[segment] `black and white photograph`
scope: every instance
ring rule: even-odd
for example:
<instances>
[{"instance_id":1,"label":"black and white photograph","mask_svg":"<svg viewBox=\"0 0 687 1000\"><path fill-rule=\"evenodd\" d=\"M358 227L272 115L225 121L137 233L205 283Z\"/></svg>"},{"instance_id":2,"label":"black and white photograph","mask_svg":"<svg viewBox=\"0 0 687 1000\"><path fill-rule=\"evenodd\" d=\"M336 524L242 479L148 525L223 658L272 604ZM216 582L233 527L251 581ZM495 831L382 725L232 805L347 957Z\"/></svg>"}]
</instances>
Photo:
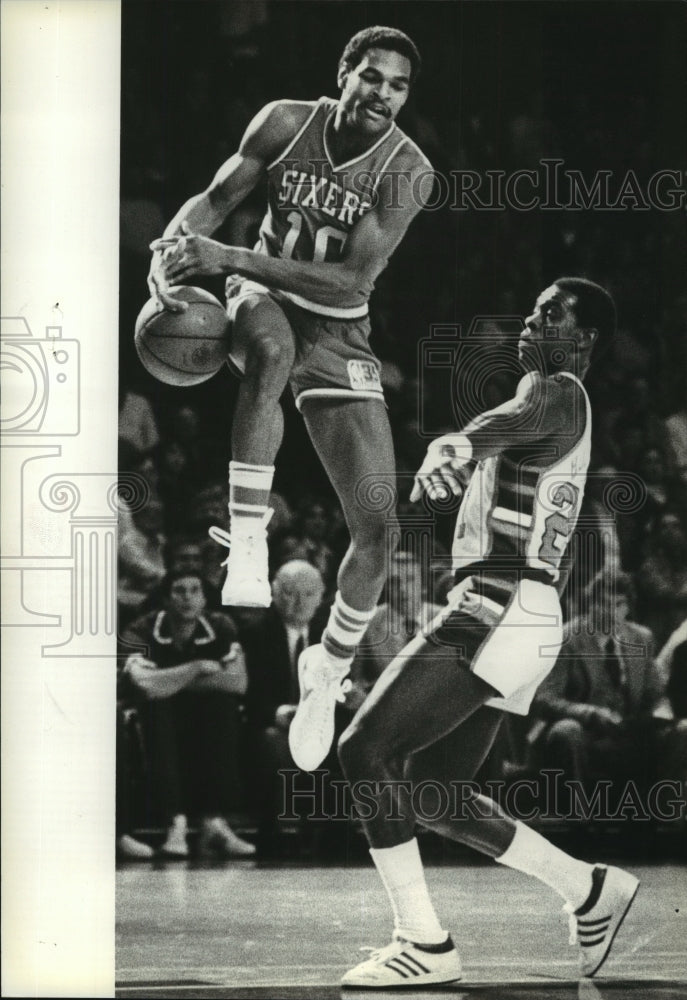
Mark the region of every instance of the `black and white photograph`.
<instances>
[{"instance_id":1,"label":"black and white photograph","mask_svg":"<svg viewBox=\"0 0 687 1000\"><path fill-rule=\"evenodd\" d=\"M139 0L6 3L3 7L3 168L2 443L3 475L3 818L5 995L315 1000L395 995L527 1000L678 1000L687 986L687 6L672 0Z\"/></svg>"}]
</instances>

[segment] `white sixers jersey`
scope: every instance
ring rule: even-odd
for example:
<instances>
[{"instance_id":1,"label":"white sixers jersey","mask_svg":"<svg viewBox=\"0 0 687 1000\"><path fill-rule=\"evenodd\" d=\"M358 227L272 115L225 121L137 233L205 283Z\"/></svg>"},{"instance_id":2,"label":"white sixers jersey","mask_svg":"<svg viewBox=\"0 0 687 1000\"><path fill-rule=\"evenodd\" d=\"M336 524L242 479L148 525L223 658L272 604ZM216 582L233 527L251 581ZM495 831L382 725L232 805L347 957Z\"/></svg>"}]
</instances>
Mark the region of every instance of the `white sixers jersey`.
<instances>
[{"instance_id":1,"label":"white sixers jersey","mask_svg":"<svg viewBox=\"0 0 687 1000\"><path fill-rule=\"evenodd\" d=\"M428 166L432 167L415 144L393 123L368 150L344 163L336 164L331 154L327 140L338 102L325 96L312 105L312 111L296 135L275 161L268 166L268 207L261 226L256 250L267 255L304 261L335 262L341 258L348 235L358 220L374 207L379 183L398 151L408 144ZM368 308L366 299L361 295L351 302L336 301L326 305L312 302L296 294L282 292L300 306L323 315L354 319L366 315Z\"/></svg>"},{"instance_id":2,"label":"white sixers jersey","mask_svg":"<svg viewBox=\"0 0 687 1000\"><path fill-rule=\"evenodd\" d=\"M532 443L508 446L497 455L482 460L475 470L465 494L458 517L452 551L454 571L468 567L510 572L525 569L543 571L554 584L559 580L561 562L577 522L583 497L591 449L591 410L587 394L581 382L572 373L561 373L546 380L551 395L555 396L556 379L571 378L579 388L580 412L572 415L572 432L569 436L553 435L547 438L545 412L542 421L542 435L535 448ZM526 391L529 377L525 375L517 391Z\"/></svg>"}]
</instances>

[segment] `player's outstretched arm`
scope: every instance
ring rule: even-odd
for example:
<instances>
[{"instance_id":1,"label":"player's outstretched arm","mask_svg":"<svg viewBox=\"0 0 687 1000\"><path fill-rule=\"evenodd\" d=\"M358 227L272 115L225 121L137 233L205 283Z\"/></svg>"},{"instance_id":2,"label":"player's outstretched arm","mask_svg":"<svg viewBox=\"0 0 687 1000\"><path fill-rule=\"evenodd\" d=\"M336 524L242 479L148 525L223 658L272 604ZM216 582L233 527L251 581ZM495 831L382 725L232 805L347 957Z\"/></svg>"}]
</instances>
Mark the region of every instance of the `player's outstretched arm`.
<instances>
[{"instance_id":1,"label":"player's outstretched arm","mask_svg":"<svg viewBox=\"0 0 687 1000\"><path fill-rule=\"evenodd\" d=\"M176 280L169 274L171 261L183 254L186 248L183 238L187 232L206 236L218 229L228 216L251 192L261 180L268 164L289 144L311 107L303 103L279 101L267 105L257 114L246 129L237 152L222 164L207 189L187 200L166 227L162 238L151 245L153 255L148 280L151 295L165 308L179 312L188 307L167 294L168 285Z\"/></svg>"},{"instance_id":2,"label":"player's outstretched arm","mask_svg":"<svg viewBox=\"0 0 687 1000\"><path fill-rule=\"evenodd\" d=\"M200 274L237 273L271 287L294 293L324 305L359 305L367 300L376 280L406 232L410 223L429 198L431 186L428 181L419 183L428 173L427 164L412 153L407 159L400 155L394 160L395 176L387 175L380 181L376 206L358 221L348 237L341 259L336 262L312 262L270 257L242 248L224 245L196 234L157 241L160 248L178 245L183 240L184 254L177 253L168 268L168 280L179 282ZM398 185L399 174L403 178L404 184ZM417 190L425 192L418 198Z\"/></svg>"},{"instance_id":3,"label":"player's outstretched arm","mask_svg":"<svg viewBox=\"0 0 687 1000\"><path fill-rule=\"evenodd\" d=\"M574 396L581 391L569 378L546 378L539 373L531 372L521 380L514 397L498 407L481 414L468 423L460 432L446 434L438 438L429 445L426 456L416 475L410 498L412 502L419 500L424 490L431 497L446 498L450 492L460 496L470 476L472 463L500 453L516 444L531 443L570 428L571 419L582 418L586 411L583 405L576 406Z\"/></svg>"}]
</instances>

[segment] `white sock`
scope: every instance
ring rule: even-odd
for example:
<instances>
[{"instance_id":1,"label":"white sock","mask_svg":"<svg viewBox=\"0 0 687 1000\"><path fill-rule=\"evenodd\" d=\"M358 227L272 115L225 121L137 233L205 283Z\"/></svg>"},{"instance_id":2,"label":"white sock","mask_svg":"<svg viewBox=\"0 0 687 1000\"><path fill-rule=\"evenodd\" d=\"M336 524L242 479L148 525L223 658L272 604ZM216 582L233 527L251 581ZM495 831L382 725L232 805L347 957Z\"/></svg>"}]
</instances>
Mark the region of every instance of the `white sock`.
<instances>
[{"instance_id":1,"label":"white sock","mask_svg":"<svg viewBox=\"0 0 687 1000\"><path fill-rule=\"evenodd\" d=\"M538 833L519 821L516 821L516 831L512 842L505 852L495 859L499 863L533 876L549 886L576 909L585 902L591 892L593 865L575 859L553 845Z\"/></svg>"},{"instance_id":2,"label":"white sock","mask_svg":"<svg viewBox=\"0 0 687 1000\"><path fill-rule=\"evenodd\" d=\"M407 940L420 944L439 944L447 939L448 934L441 926L429 895L417 841L414 837L408 842L389 848L371 848L370 852L386 890L393 910L396 931Z\"/></svg>"},{"instance_id":3,"label":"white sock","mask_svg":"<svg viewBox=\"0 0 687 1000\"><path fill-rule=\"evenodd\" d=\"M329 618L321 640L331 666L337 669L350 665L353 659L356 648L362 639L376 610L374 607L366 611L360 611L352 608L344 601L338 589L330 611Z\"/></svg>"},{"instance_id":4,"label":"white sock","mask_svg":"<svg viewBox=\"0 0 687 1000\"><path fill-rule=\"evenodd\" d=\"M229 507L231 531L236 535L248 535L262 525L262 521L267 511L275 466L252 465L231 460L229 464Z\"/></svg>"}]
</instances>

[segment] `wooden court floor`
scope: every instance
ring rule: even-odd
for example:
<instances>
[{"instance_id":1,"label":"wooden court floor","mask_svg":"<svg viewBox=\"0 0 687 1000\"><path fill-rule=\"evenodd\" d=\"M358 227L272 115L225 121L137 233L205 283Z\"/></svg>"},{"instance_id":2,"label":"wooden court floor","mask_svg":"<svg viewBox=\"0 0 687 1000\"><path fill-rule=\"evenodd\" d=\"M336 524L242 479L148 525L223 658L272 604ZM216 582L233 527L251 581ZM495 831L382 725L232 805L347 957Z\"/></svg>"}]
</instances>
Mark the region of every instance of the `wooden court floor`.
<instances>
[{"instance_id":1,"label":"wooden court floor","mask_svg":"<svg viewBox=\"0 0 687 1000\"><path fill-rule=\"evenodd\" d=\"M315 998L380 996L377 991L341 990L337 984L343 972L361 959L360 946L382 946L390 940L390 915L380 882L370 864L316 866L312 864L267 865L252 861L201 863L191 861L120 864L116 873L116 996L123 998ZM516 1000L626 998L645 1000L687 999L687 869L680 863L623 863L641 879L641 888L601 975L593 980L579 980L574 947L569 947L567 922L557 895L531 878L493 864L448 863L427 867L427 879L442 921L452 933L461 954L465 976L461 982L429 990L385 990L383 996L462 998L469 1000Z\"/></svg>"}]
</instances>

